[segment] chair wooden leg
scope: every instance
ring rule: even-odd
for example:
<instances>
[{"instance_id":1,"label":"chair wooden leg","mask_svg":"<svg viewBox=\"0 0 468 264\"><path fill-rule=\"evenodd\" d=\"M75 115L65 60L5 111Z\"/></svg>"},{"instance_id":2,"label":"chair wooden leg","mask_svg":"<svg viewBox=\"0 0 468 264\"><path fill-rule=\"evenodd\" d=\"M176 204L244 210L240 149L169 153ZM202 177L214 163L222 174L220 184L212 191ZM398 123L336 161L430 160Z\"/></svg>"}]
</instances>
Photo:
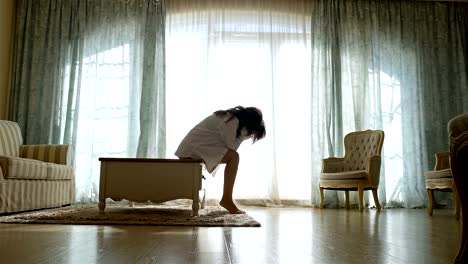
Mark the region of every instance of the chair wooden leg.
<instances>
[{"instance_id":1,"label":"chair wooden leg","mask_svg":"<svg viewBox=\"0 0 468 264\"><path fill-rule=\"evenodd\" d=\"M321 209L323 208L324 198L324 191L322 187L320 187L320 204L319 208Z\"/></svg>"},{"instance_id":2,"label":"chair wooden leg","mask_svg":"<svg viewBox=\"0 0 468 264\"><path fill-rule=\"evenodd\" d=\"M345 207L346 209L350 209L349 196L349 191L347 190L345 190Z\"/></svg>"},{"instance_id":3,"label":"chair wooden leg","mask_svg":"<svg viewBox=\"0 0 468 264\"><path fill-rule=\"evenodd\" d=\"M428 196L428 201L429 203L428 208L428 212L429 216L432 216L433 212L433 190L428 188L427 190Z\"/></svg>"},{"instance_id":4,"label":"chair wooden leg","mask_svg":"<svg viewBox=\"0 0 468 264\"><path fill-rule=\"evenodd\" d=\"M373 196L374 200L377 210L381 210L381 206L379 202L377 189L372 189Z\"/></svg>"},{"instance_id":5,"label":"chair wooden leg","mask_svg":"<svg viewBox=\"0 0 468 264\"><path fill-rule=\"evenodd\" d=\"M455 188L453 188L454 201L455 211L455 217L458 221L459 220L460 214L460 201L457 189Z\"/></svg>"},{"instance_id":6,"label":"chair wooden leg","mask_svg":"<svg viewBox=\"0 0 468 264\"><path fill-rule=\"evenodd\" d=\"M364 187L362 186L358 186L359 198L359 210L362 212L364 208L363 195L364 191Z\"/></svg>"}]
</instances>

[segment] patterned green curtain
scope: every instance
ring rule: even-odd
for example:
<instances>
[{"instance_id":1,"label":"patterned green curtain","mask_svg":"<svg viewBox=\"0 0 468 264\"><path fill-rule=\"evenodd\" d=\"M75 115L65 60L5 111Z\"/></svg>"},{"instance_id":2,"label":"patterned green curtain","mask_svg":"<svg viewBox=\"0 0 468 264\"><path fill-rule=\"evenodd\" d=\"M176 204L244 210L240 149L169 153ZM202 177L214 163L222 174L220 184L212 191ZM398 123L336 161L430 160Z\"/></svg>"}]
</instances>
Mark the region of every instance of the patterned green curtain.
<instances>
[{"instance_id":1,"label":"patterned green curtain","mask_svg":"<svg viewBox=\"0 0 468 264\"><path fill-rule=\"evenodd\" d=\"M427 199L424 172L433 169L435 161L434 153L449 150L447 125L449 120L460 113L468 112L468 82L466 54L468 50L466 44L468 20L468 4L464 3L416 2L404 2L401 9L402 15L402 25L405 30L402 35L401 47L405 52L400 75L405 89L402 89L402 135L405 140L403 145L404 165L403 176L399 183L399 190L391 198L391 202L398 206L416 207L426 203Z\"/></svg>"},{"instance_id":2,"label":"patterned green curtain","mask_svg":"<svg viewBox=\"0 0 468 264\"><path fill-rule=\"evenodd\" d=\"M152 10L147 19L143 38L144 48L142 61L143 67L142 82L141 86L142 90L140 112L140 133L137 154L138 157L164 157L166 153L165 116L165 20L165 16L156 14L165 10L163 9L158 10Z\"/></svg>"},{"instance_id":3,"label":"patterned green curtain","mask_svg":"<svg viewBox=\"0 0 468 264\"><path fill-rule=\"evenodd\" d=\"M79 105L79 84L75 81L79 71L79 67L65 67L69 65L78 65L83 55L83 35L84 23L80 23L77 18L83 2L77 1L26 1L20 0L17 7L14 64L14 75L10 101L9 118L19 123L26 143L72 143L75 137L76 125L69 121L76 120L77 111L73 111L73 106ZM69 83L65 83L64 77L68 73L71 77ZM69 85L69 89L65 89L65 85ZM65 117L66 121L62 122Z\"/></svg>"},{"instance_id":4,"label":"patterned green curtain","mask_svg":"<svg viewBox=\"0 0 468 264\"><path fill-rule=\"evenodd\" d=\"M98 158L104 156L131 157L164 157L166 151L165 130L165 7L163 0L18 0L13 84L10 101L9 118L19 123L27 144L51 143L72 143L74 148L77 179L77 193L82 200L95 199L97 195L97 184L99 176Z\"/></svg>"},{"instance_id":5,"label":"patterned green curtain","mask_svg":"<svg viewBox=\"0 0 468 264\"><path fill-rule=\"evenodd\" d=\"M138 148L139 156L158 155L165 153L164 132L165 115L164 108L165 67L164 62L164 1L123 1L101 0L90 1L70 0L18 0L17 16L13 88L12 87L9 119L17 121L22 129L26 143L76 143L78 119L80 106L80 91L82 87L83 65L83 58L91 53L107 49L124 42L133 43L132 73L139 75L131 83L141 95L140 111L140 121L136 130L140 130ZM110 30L117 30L123 28L127 31L108 34ZM99 41L103 41L99 47L94 44ZM98 38L96 34L104 33ZM157 153L149 149L157 149Z\"/></svg>"},{"instance_id":6,"label":"patterned green curtain","mask_svg":"<svg viewBox=\"0 0 468 264\"><path fill-rule=\"evenodd\" d=\"M356 0L340 1L318 0L314 2L312 16L313 83L312 88L319 95L313 102L314 107L326 109L321 118L326 121L323 126L316 128L329 138L325 145L329 152L324 156L343 155L342 145L343 135L352 130L383 129L386 133L384 145L384 158L379 189L380 202L388 206L421 207L427 203L424 172L434 167L434 152L448 151L447 123L455 115L468 111L467 66L467 31L468 3L420 1ZM337 193L325 192L328 206L342 204L343 200Z\"/></svg>"}]
</instances>

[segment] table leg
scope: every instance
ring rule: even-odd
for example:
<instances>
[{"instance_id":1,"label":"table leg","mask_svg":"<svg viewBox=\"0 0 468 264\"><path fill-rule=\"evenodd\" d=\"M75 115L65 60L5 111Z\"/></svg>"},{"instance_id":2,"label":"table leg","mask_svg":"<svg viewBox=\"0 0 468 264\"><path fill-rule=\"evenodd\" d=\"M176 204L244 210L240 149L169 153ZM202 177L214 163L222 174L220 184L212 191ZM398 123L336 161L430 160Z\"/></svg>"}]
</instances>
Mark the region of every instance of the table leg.
<instances>
[{"instance_id":1,"label":"table leg","mask_svg":"<svg viewBox=\"0 0 468 264\"><path fill-rule=\"evenodd\" d=\"M98 208L99 206L99 211L100 213L104 213L104 212L106 205L105 199L100 199L99 201Z\"/></svg>"},{"instance_id":2,"label":"table leg","mask_svg":"<svg viewBox=\"0 0 468 264\"><path fill-rule=\"evenodd\" d=\"M193 215L191 216L198 216L199 204L199 200L197 199L195 201L194 199L192 203L192 207Z\"/></svg>"}]
</instances>

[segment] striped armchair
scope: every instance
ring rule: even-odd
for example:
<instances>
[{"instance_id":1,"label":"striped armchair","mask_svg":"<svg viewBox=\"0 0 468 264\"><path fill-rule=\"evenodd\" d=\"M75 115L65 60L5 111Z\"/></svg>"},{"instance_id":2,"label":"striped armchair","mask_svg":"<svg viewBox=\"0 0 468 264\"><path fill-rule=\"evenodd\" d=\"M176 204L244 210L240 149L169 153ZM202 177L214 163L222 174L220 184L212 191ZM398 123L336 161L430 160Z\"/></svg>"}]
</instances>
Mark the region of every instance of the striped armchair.
<instances>
[{"instance_id":1,"label":"striped armchair","mask_svg":"<svg viewBox=\"0 0 468 264\"><path fill-rule=\"evenodd\" d=\"M70 150L69 145L23 145L23 140L20 128L17 123L10 121L0 120L0 213L6 213L22 211L55 207L70 204L74 201L74 171L71 165Z\"/></svg>"}]
</instances>

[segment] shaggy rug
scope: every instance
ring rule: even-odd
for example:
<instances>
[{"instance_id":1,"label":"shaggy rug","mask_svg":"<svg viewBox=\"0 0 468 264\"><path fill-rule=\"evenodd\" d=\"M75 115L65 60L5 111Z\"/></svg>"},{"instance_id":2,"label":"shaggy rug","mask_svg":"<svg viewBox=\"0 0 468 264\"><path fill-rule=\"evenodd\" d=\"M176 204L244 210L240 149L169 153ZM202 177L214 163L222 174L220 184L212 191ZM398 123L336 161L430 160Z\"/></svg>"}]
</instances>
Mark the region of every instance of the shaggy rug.
<instances>
[{"instance_id":1,"label":"shaggy rug","mask_svg":"<svg viewBox=\"0 0 468 264\"><path fill-rule=\"evenodd\" d=\"M241 214L233 215L220 206L207 206L203 209L199 209L199 216L193 217L191 207L189 206L173 205L169 206L159 205L140 205L132 207L124 206L106 206L104 214L100 214L97 205L76 205L64 207L27 212L9 215L0 216L0 223L7 223L40 224L78 224L101 225L154 225L177 226L219 226L242 227L259 227L260 223L247 214Z\"/></svg>"}]
</instances>

